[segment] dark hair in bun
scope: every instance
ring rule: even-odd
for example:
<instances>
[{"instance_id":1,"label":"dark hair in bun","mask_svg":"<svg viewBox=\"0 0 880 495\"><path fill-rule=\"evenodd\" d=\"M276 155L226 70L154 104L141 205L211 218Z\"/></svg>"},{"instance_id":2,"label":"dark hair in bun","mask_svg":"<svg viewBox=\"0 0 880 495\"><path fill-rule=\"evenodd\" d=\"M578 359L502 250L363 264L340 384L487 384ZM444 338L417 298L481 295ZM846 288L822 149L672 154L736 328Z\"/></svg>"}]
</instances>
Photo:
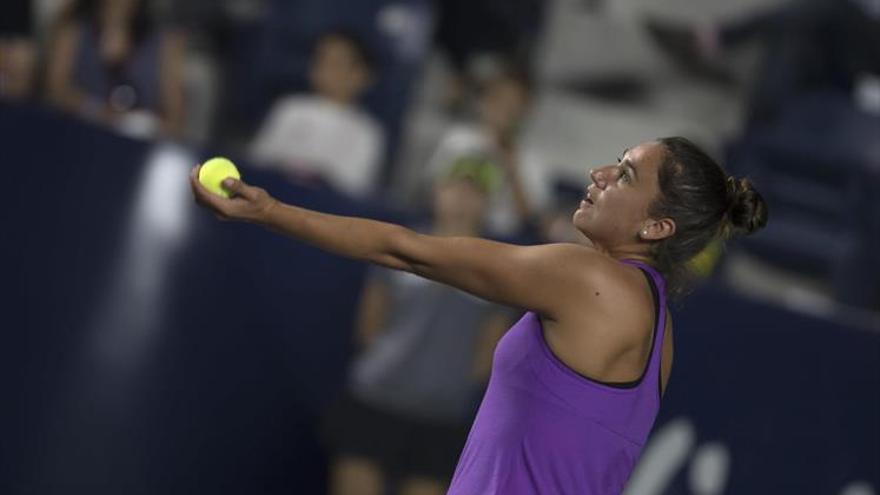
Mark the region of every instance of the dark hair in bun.
<instances>
[{"instance_id":1,"label":"dark hair in bun","mask_svg":"<svg viewBox=\"0 0 880 495\"><path fill-rule=\"evenodd\" d=\"M766 225L768 216L767 206L761 195L755 190L748 178L737 179L731 176L727 180L727 184L730 204L727 214L727 220L729 224L729 231L725 237L751 234Z\"/></svg>"},{"instance_id":2,"label":"dark hair in bun","mask_svg":"<svg viewBox=\"0 0 880 495\"><path fill-rule=\"evenodd\" d=\"M766 203L747 178L736 179L727 175L720 165L691 141L682 137L668 137L657 140L666 149L665 158L658 172L660 194L649 209L649 215L656 218L670 217L676 224L675 234L652 245L652 255L657 268L666 278L669 295L676 298L685 294L692 277L686 263L700 252L712 241L718 239L726 240L739 235L752 234L767 224L768 212Z\"/></svg>"}]
</instances>

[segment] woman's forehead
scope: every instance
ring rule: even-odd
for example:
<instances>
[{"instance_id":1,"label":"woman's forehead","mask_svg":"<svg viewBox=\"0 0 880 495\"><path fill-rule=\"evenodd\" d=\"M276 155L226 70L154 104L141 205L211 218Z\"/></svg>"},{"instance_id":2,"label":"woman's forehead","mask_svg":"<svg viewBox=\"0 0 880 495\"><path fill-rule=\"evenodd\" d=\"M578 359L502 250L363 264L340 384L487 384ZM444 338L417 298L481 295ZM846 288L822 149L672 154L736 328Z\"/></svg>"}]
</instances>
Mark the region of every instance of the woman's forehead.
<instances>
[{"instance_id":1,"label":"woman's forehead","mask_svg":"<svg viewBox=\"0 0 880 495\"><path fill-rule=\"evenodd\" d=\"M663 147L661 143L654 141L647 141L627 150L626 153L630 160L640 163L644 161L653 161L662 159Z\"/></svg>"},{"instance_id":2,"label":"woman's forehead","mask_svg":"<svg viewBox=\"0 0 880 495\"><path fill-rule=\"evenodd\" d=\"M626 151L626 158L641 172L651 171L652 173L643 173L639 175L649 176L656 176L657 171L663 162L665 150L662 144L655 141L641 143L633 148Z\"/></svg>"}]
</instances>

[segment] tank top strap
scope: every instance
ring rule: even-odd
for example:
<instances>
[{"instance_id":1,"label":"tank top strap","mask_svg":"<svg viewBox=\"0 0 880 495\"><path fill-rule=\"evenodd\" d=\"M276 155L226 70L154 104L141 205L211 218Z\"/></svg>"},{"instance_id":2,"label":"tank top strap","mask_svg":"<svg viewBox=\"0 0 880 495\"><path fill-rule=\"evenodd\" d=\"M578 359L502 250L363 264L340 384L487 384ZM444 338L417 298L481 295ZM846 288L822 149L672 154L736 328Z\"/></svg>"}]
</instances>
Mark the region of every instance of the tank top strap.
<instances>
[{"instance_id":1,"label":"tank top strap","mask_svg":"<svg viewBox=\"0 0 880 495\"><path fill-rule=\"evenodd\" d=\"M666 282L662 275L654 268L647 264L636 260L625 259L620 262L639 268L644 273L652 291L655 305L655 322L651 352L646 370L645 378L642 385L652 382L646 378L656 375L657 394L660 394L662 348L665 332L667 313Z\"/></svg>"}]
</instances>

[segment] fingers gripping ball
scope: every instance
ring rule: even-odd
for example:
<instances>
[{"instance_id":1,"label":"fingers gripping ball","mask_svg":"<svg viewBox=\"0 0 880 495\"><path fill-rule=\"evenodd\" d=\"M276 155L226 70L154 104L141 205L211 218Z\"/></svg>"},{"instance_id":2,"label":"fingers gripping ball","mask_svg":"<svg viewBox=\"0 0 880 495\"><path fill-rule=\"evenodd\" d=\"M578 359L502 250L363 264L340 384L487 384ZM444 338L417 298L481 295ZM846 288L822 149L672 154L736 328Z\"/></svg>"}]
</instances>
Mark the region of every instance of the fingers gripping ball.
<instances>
[{"instance_id":1,"label":"fingers gripping ball","mask_svg":"<svg viewBox=\"0 0 880 495\"><path fill-rule=\"evenodd\" d=\"M200 167L198 175L199 182L212 193L228 198L230 197L230 193L221 186L222 181L228 178L240 179L240 174L237 168L230 160L220 157L216 157L207 161Z\"/></svg>"}]
</instances>

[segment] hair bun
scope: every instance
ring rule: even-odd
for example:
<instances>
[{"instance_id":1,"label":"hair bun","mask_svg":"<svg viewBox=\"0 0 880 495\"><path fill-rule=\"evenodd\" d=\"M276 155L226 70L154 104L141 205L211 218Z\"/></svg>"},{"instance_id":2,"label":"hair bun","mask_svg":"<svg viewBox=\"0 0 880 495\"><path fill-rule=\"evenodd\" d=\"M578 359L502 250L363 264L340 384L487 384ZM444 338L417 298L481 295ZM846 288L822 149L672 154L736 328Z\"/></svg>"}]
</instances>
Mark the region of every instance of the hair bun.
<instances>
[{"instance_id":1,"label":"hair bun","mask_svg":"<svg viewBox=\"0 0 880 495\"><path fill-rule=\"evenodd\" d=\"M727 213L732 235L748 235L762 228L766 225L768 217L768 210L767 205L763 198L753 186L748 178L737 179L731 176L727 179L728 185L728 191L731 203Z\"/></svg>"}]
</instances>

